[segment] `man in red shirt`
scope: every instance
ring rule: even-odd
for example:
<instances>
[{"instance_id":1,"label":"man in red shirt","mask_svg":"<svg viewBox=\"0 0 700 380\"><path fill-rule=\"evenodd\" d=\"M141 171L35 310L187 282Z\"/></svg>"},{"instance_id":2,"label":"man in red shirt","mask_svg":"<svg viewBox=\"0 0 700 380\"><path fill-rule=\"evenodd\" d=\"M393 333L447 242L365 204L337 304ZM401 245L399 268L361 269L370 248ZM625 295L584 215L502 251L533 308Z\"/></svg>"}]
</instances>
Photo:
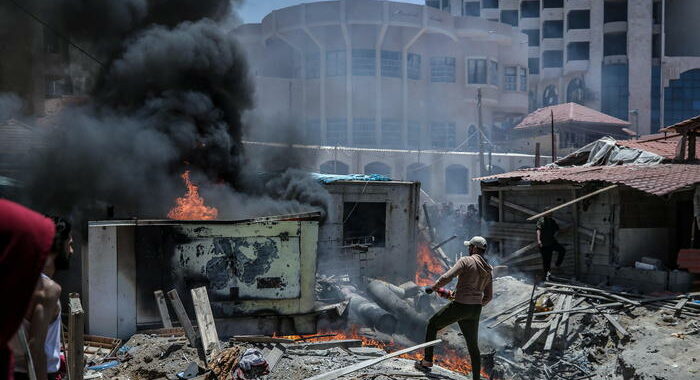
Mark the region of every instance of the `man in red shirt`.
<instances>
[{"instance_id":1,"label":"man in red shirt","mask_svg":"<svg viewBox=\"0 0 700 380\"><path fill-rule=\"evenodd\" d=\"M487 247L486 240L482 237L476 236L463 244L469 247L470 255L460 258L455 265L439 278L431 288L435 290L447 284L458 276L458 281L454 293L454 299L434 315L429 321L426 333L426 341L436 340L437 332L453 323L458 323L466 342L472 365L472 375L474 380L479 380L481 367L478 343L478 334L479 320L482 307L492 300L492 268L483 257ZM416 368L426 370L433 366L433 347L426 347L423 360L416 362Z\"/></svg>"}]
</instances>

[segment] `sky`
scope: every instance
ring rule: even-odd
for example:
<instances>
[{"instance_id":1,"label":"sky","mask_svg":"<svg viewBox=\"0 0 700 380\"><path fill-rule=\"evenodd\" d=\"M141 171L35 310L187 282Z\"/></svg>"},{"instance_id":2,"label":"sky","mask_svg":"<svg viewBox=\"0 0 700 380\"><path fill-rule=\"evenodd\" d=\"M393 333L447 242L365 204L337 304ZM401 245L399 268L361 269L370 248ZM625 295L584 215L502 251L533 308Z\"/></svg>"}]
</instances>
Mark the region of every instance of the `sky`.
<instances>
[{"instance_id":1,"label":"sky","mask_svg":"<svg viewBox=\"0 0 700 380\"><path fill-rule=\"evenodd\" d=\"M244 23L259 23L262 19L265 16L274 10L278 9L303 3L315 2L319 0L244 0L242 5L238 9L238 13ZM418 4L425 5L425 0L393 0L392 1Z\"/></svg>"}]
</instances>

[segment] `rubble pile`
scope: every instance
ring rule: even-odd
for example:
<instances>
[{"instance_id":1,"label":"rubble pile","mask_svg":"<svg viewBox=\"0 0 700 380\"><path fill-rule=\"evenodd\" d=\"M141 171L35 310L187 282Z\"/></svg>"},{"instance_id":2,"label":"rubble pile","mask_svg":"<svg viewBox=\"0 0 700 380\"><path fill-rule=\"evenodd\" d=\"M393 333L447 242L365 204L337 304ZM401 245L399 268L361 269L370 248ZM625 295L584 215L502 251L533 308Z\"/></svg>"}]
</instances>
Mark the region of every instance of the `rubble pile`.
<instances>
[{"instance_id":1,"label":"rubble pile","mask_svg":"<svg viewBox=\"0 0 700 380\"><path fill-rule=\"evenodd\" d=\"M494 331L496 335L507 338L509 342L497 350L496 361L503 372L498 375L508 379L593 378L639 379L695 379L700 372L696 347L700 344L700 304L693 301L698 293L649 297L567 282L546 282L535 287L530 284L527 296L523 297L523 286L515 286L513 278L496 279L496 288L503 290L504 281L508 283L507 289L518 289L520 303L509 297L499 306L505 294L496 294L493 303L499 307L499 311L490 310L483 315L481 329Z\"/></svg>"}]
</instances>

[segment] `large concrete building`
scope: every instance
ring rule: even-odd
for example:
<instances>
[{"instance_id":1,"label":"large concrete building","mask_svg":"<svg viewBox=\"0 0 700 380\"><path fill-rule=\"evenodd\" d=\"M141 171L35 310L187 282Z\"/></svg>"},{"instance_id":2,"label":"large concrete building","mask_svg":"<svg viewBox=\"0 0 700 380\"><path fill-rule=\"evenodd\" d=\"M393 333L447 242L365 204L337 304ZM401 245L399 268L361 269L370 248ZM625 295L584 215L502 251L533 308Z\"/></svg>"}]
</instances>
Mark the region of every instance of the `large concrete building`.
<instances>
[{"instance_id":1,"label":"large concrete building","mask_svg":"<svg viewBox=\"0 0 700 380\"><path fill-rule=\"evenodd\" d=\"M527 113L527 37L509 25L476 17L453 16L440 10L420 5L374 0L339 0L304 4L273 11L258 24L244 24L234 32L248 52L251 69L255 77L257 110L267 120L278 120L296 131L296 142L317 145L395 148L400 149L477 150L478 92L481 92L482 118L487 141L502 141L510 128ZM256 133L270 128L259 128L248 135L250 139L280 141L282 136L260 136Z\"/></svg>"},{"instance_id":2,"label":"large concrete building","mask_svg":"<svg viewBox=\"0 0 700 380\"><path fill-rule=\"evenodd\" d=\"M657 131L660 125L669 125L700 113L700 36L693 31L700 16L700 1L694 0L432 0L425 0L427 5L454 15L472 16L505 23L521 29L528 37L528 53L530 110L559 103L577 102L624 120L628 120L641 135Z\"/></svg>"}]
</instances>

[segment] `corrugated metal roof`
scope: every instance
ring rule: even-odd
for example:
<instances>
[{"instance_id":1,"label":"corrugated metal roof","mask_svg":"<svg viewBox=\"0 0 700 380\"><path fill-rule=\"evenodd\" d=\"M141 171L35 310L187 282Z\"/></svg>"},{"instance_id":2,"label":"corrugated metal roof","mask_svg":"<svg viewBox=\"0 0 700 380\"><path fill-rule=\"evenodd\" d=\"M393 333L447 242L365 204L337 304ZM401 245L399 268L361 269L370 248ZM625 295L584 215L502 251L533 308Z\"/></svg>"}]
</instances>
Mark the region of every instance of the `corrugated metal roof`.
<instances>
[{"instance_id":1,"label":"corrugated metal roof","mask_svg":"<svg viewBox=\"0 0 700 380\"><path fill-rule=\"evenodd\" d=\"M532 128L536 127L549 126L551 122L551 112L553 112L555 125L573 123L598 124L602 126L612 126L621 128L630 126L629 122L614 117L575 103L567 103L540 108L526 116L514 129Z\"/></svg>"},{"instance_id":2,"label":"corrugated metal roof","mask_svg":"<svg viewBox=\"0 0 700 380\"><path fill-rule=\"evenodd\" d=\"M580 183L595 181L624 185L651 194L660 196L700 183L700 165L686 164L660 164L658 165L634 165L612 166L584 167L552 168L542 168L520 170L476 179L484 181L504 179L519 179L523 181L546 183L556 181L566 181Z\"/></svg>"}]
</instances>

